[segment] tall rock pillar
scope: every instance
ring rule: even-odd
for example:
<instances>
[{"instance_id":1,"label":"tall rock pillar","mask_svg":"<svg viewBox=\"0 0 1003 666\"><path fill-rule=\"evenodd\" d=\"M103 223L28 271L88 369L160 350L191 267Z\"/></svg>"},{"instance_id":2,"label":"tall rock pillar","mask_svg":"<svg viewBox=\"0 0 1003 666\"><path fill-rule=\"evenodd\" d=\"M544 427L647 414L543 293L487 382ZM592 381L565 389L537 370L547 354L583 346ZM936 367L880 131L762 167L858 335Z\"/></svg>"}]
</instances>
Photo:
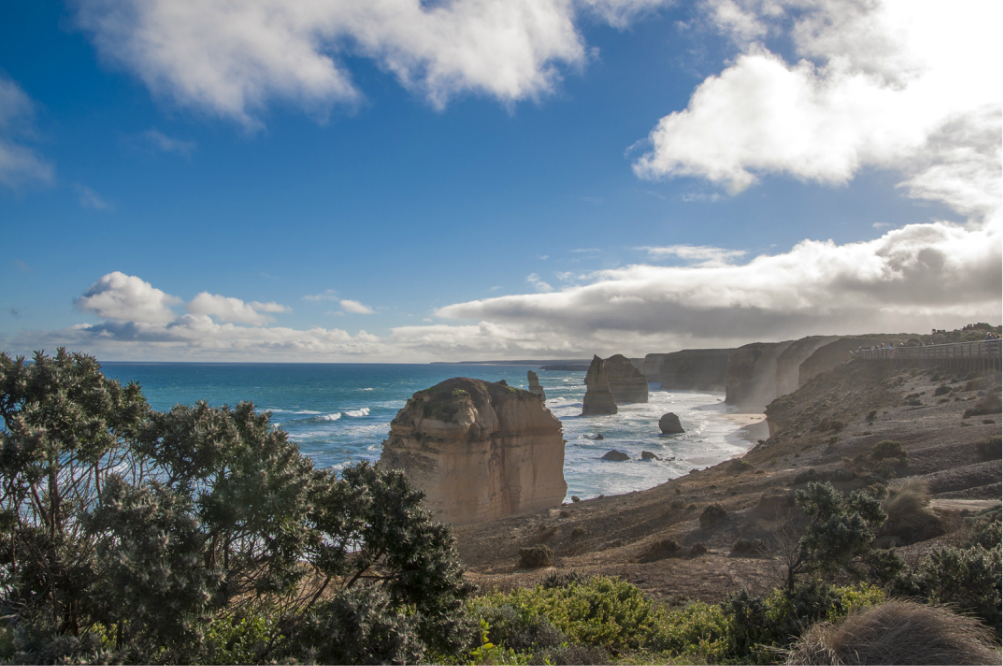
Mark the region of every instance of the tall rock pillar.
<instances>
[{"instance_id":1,"label":"tall rock pillar","mask_svg":"<svg viewBox=\"0 0 1003 666\"><path fill-rule=\"evenodd\" d=\"M603 415L617 414L618 409L611 388L604 361L596 355L593 359L585 379L586 393L583 402L582 416Z\"/></svg>"}]
</instances>

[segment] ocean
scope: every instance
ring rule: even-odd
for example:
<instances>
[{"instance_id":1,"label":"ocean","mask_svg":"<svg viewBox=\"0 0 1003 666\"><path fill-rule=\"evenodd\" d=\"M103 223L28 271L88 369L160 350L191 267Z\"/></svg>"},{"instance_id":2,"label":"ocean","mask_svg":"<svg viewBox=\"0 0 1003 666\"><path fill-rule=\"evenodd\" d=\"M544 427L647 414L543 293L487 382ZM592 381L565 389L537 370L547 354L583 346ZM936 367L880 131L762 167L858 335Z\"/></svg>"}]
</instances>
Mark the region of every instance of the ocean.
<instances>
[{"instance_id":1,"label":"ocean","mask_svg":"<svg viewBox=\"0 0 1003 666\"><path fill-rule=\"evenodd\" d=\"M137 363L110 362L101 364L106 376L123 382L134 381L142 386L145 397L155 410L167 410L177 404L190 405L201 399L214 406L235 405L241 401L252 401L259 412L272 412L272 423L288 432L290 438L318 467L340 469L346 465L378 459L392 420L413 393L452 377L463 376L493 381L504 379L511 386L528 388L527 369L536 370L547 395L546 405L562 422L566 442L565 469L569 501L572 494L584 499L647 489L690 472L742 454L751 446L728 417L721 393L666 391L650 386L649 404L624 404L614 416L580 417L584 392L584 372L546 371L529 366L380 364L323 364ZM657 423L662 414L675 411L687 432L679 435L661 435ZM610 449L626 452L632 460L621 462L599 460ZM642 450L656 454L661 460L641 461Z\"/></svg>"}]
</instances>

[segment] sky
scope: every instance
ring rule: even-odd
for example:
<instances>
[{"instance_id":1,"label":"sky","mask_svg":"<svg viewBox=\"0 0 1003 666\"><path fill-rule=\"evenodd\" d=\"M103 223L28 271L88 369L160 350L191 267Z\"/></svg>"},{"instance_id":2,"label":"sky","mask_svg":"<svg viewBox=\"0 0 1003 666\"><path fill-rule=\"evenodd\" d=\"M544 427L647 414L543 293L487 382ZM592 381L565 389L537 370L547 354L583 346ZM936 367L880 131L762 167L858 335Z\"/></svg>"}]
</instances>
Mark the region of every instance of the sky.
<instances>
[{"instance_id":1,"label":"sky","mask_svg":"<svg viewBox=\"0 0 1003 666\"><path fill-rule=\"evenodd\" d=\"M1001 320L1002 279L1003 3L990 1L768 0L299 0L39 0L0 5L0 349L15 355L66 347L108 361L408 362L577 358L729 346L823 334L914 332Z\"/></svg>"}]
</instances>

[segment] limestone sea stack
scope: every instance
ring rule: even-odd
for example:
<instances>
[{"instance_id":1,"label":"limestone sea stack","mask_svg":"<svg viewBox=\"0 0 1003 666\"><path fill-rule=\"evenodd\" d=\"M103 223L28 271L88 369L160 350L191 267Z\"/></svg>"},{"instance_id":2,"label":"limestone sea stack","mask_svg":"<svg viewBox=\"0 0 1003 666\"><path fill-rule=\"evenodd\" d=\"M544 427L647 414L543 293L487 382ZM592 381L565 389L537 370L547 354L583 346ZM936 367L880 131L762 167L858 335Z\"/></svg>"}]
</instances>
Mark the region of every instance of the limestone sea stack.
<instances>
[{"instance_id":1,"label":"limestone sea stack","mask_svg":"<svg viewBox=\"0 0 1003 666\"><path fill-rule=\"evenodd\" d=\"M583 402L582 416L605 415L617 414L618 409L610 385L605 366L605 362L598 355L594 357L585 378L586 392Z\"/></svg>"},{"instance_id":2,"label":"limestone sea stack","mask_svg":"<svg viewBox=\"0 0 1003 666\"><path fill-rule=\"evenodd\" d=\"M617 404L632 403L648 403L648 381L644 374L626 357L620 354L616 354L605 360L606 371L612 393Z\"/></svg>"},{"instance_id":3,"label":"limestone sea stack","mask_svg":"<svg viewBox=\"0 0 1003 666\"><path fill-rule=\"evenodd\" d=\"M561 423L545 406L542 400L529 392L502 384L467 378L454 378L422 391L416 392L394 419L378 464L383 469L402 469L412 484L426 492L425 505L433 511L437 519L457 525L486 521L512 514L559 506L565 497L567 486L563 476L564 446Z\"/></svg>"},{"instance_id":4,"label":"limestone sea stack","mask_svg":"<svg viewBox=\"0 0 1003 666\"><path fill-rule=\"evenodd\" d=\"M670 412L663 415L658 421L659 428L663 434L679 434L685 432L681 425L680 421L677 415L671 412Z\"/></svg>"},{"instance_id":5,"label":"limestone sea stack","mask_svg":"<svg viewBox=\"0 0 1003 666\"><path fill-rule=\"evenodd\" d=\"M540 397L541 400L546 400L545 392L542 386L540 385L538 375L531 370L527 373L529 385L529 392Z\"/></svg>"}]
</instances>

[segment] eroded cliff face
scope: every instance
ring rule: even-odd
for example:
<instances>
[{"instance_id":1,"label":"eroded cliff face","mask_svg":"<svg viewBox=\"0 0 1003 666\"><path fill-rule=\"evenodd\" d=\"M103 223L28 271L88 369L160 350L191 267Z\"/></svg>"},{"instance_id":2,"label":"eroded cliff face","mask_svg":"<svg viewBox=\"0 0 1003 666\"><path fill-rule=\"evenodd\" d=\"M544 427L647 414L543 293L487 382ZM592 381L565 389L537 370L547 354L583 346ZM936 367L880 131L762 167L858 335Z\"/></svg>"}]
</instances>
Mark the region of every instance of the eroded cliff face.
<instances>
[{"instance_id":1,"label":"eroded cliff face","mask_svg":"<svg viewBox=\"0 0 1003 666\"><path fill-rule=\"evenodd\" d=\"M586 392L583 401L583 407L582 416L603 415L617 414L618 410L615 399L611 390L609 379L607 374L605 361L595 355L585 378Z\"/></svg>"},{"instance_id":2,"label":"eroded cliff face","mask_svg":"<svg viewBox=\"0 0 1003 666\"><path fill-rule=\"evenodd\" d=\"M717 391L725 390L728 367L734 349L698 349L687 350L661 355L661 362L659 373L662 389L673 390Z\"/></svg>"},{"instance_id":3,"label":"eroded cliff face","mask_svg":"<svg viewBox=\"0 0 1003 666\"><path fill-rule=\"evenodd\" d=\"M647 403L649 398L648 391L648 381L644 374L627 357L617 354L605 360L605 368L610 387L616 404L633 403Z\"/></svg>"},{"instance_id":4,"label":"eroded cliff face","mask_svg":"<svg viewBox=\"0 0 1003 666\"><path fill-rule=\"evenodd\" d=\"M776 393L778 397L795 391L801 386L800 379L800 366L807 359L819 348L838 339L838 336L811 336L795 340L778 358L775 378L776 386Z\"/></svg>"},{"instance_id":5,"label":"eroded cliff face","mask_svg":"<svg viewBox=\"0 0 1003 666\"><path fill-rule=\"evenodd\" d=\"M814 376L833 369L850 359L851 353L861 347L871 347L889 344L896 344L906 341L911 335L870 335L866 336L849 336L837 338L827 344L816 349L814 353L802 362L799 368L798 386L805 386Z\"/></svg>"},{"instance_id":6,"label":"eroded cliff face","mask_svg":"<svg viewBox=\"0 0 1003 666\"><path fill-rule=\"evenodd\" d=\"M737 348L731 358L726 379L726 403L738 406L743 409L759 411L777 397L777 360L784 351L793 344L793 340L776 343L753 343Z\"/></svg>"},{"instance_id":7,"label":"eroded cliff face","mask_svg":"<svg viewBox=\"0 0 1003 666\"><path fill-rule=\"evenodd\" d=\"M438 519L457 526L560 505L568 488L563 476L564 446L561 422L546 408L539 396L502 384L467 378L454 378L414 394L393 421L378 464L383 468L403 470L411 482L426 493L426 504Z\"/></svg>"}]
</instances>

